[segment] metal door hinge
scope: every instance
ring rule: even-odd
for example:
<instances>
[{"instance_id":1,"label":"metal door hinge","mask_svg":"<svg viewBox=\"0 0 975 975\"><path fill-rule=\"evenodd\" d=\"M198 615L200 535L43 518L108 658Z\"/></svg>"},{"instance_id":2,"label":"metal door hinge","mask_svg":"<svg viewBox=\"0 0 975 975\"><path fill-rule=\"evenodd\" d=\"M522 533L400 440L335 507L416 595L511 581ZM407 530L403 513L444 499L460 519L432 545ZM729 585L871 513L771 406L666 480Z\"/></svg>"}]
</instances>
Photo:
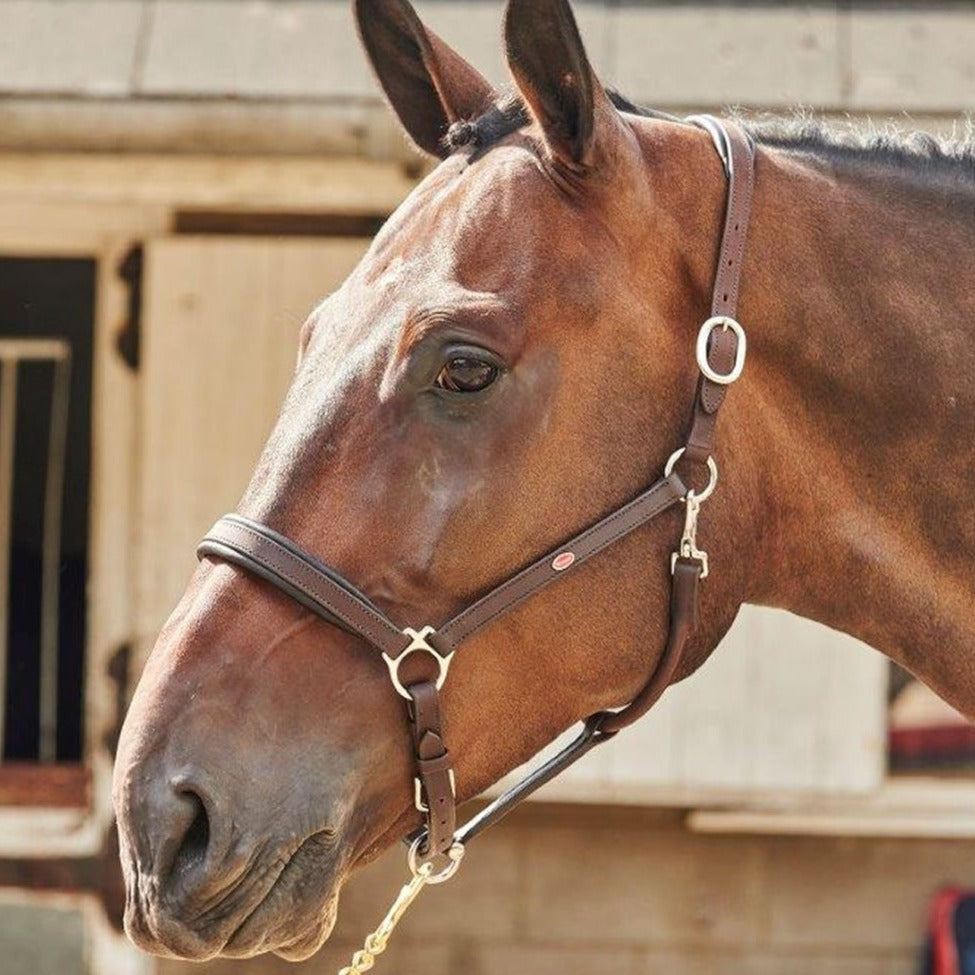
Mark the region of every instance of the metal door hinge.
<instances>
[{"instance_id":1,"label":"metal door hinge","mask_svg":"<svg viewBox=\"0 0 975 975\"><path fill-rule=\"evenodd\" d=\"M121 358L132 371L138 371L140 363L142 296L144 257L144 248L140 243L132 246L120 262L117 269L118 276L128 287L128 297L126 317L116 336L116 349Z\"/></svg>"},{"instance_id":2,"label":"metal door hinge","mask_svg":"<svg viewBox=\"0 0 975 975\"><path fill-rule=\"evenodd\" d=\"M131 644L125 643L118 647L108 660L106 667L107 674L114 685L115 711L115 717L112 725L105 733L103 737L104 745L114 759L128 704L129 678L129 671L132 652Z\"/></svg>"}]
</instances>

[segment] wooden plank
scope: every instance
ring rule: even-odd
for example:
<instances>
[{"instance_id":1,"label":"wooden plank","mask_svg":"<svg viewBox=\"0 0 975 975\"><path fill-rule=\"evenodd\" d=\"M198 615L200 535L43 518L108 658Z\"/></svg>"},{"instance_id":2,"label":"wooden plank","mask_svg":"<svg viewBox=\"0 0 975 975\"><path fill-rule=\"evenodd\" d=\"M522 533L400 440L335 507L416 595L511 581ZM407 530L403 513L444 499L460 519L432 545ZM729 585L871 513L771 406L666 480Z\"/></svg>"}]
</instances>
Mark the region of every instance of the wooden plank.
<instances>
[{"instance_id":1,"label":"wooden plank","mask_svg":"<svg viewBox=\"0 0 975 975\"><path fill-rule=\"evenodd\" d=\"M856 640L780 611L744 607L733 629L699 674L669 692L678 715L670 732L681 750L677 774L656 774L659 784L679 784L687 788L752 790L789 789L802 792L871 791L880 785L885 771L884 703L886 686L886 662ZM650 716L645 733L652 734L654 715Z\"/></svg>"},{"instance_id":2,"label":"wooden plank","mask_svg":"<svg viewBox=\"0 0 975 975\"><path fill-rule=\"evenodd\" d=\"M753 652L749 639L737 645L726 640L690 686L674 688L675 721L672 733L675 749L676 781L686 787L731 788L750 784L749 768L755 762L750 746L754 728L753 703L754 684L749 681Z\"/></svg>"},{"instance_id":3,"label":"wooden plank","mask_svg":"<svg viewBox=\"0 0 975 975\"><path fill-rule=\"evenodd\" d=\"M0 806L15 807L40 807L85 808L89 803L91 779L91 771L81 764L11 764L0 764Z\"/></svg>"},{"instance_id":4,"label":"wooden plank","mask_svg":"<svg viewBox=\"0 0 975 975\"><path fill-rule=\"evenodd\" d=\"M71 360L69 355L54 363L44 500L42 555L42 592L41 609L39 714L40 720L39 757L42 762L52 762L57 756L58 702L58 678L59 672L58 639L60 623L60 587L62 511L65 486L65 458L67 442Z\"/></svg>"},{"instance_id":5,"label":"wooden plank","mask_svg":"<svg viewBox=\"0 0 975 975\"><path fill-rule=\"evenodd\" d=\"M94 204L110 207L124 205L219 208L247 211L288 210L292 212L388 215L415 186L420 169L361 159L292 158L89 154L7 154L0 154L0 203L27 205L57 203L77 209Z\"/></svg>"},{"instance_id":6,"label":"wooden plank","mask_svg":"<svg viewBox=\"0 0 975 975\"><path fill-rule=\"evenodd\" d=\"M369 244L363 239L344 239L320 241L205 237L156 240L147 246L143 335L140 502L138 553L138 635L145 650L174 606L195 566L194 549L200 537L218 516L235 506L252 472L294 372L299 327L316 303L345 278Z\"/></svg>"},{"instance_id":7,"label":"wooden plank","mask_svg":"<svg viewBox=\"0 0 975 975\"><path fill-rule=\"evenodd\" d=\"M58 361L68 358L70 354L70 346L66 341L55 339L35 339L31 338L23 339L3 337L0 341L0 357L6 361L43 361L54 360Z\"/></svg>"},{"instance_id":8,"label":"wooden plank","mask_svg":"<svg viewBox=\"0 0 975 975\"><path fill-rule=\"evenodd\" d=\"M136 205L129 203L85 203L71 198L67 191L60 197L30 199L28 192L7 196L0 187L0 253L6 256L22 257L87 257L98 259L114 241L124 236L131 240L168 226L169 215L164 205Z\"/></svg>"},{"instance_id":9,"label":"wooden plank","mask_svg":"<svg viewBox=\"0 0 975 975\"><path fill-rule=\"evenodd\" d=\"M828 657L829 665L818 691L819 711L817 722L819 755L816 780L825 791L866 793L882 786L886 778L888 729L887 712L887 694L889 683L889 662L886 657L858 642L828 630L835 649Z\"/></svg>"},{"instance_id":10,"label":"wooden plank","mask_svg":"<svg viewBox=\"0 0 975 975\"><path fill-rule=\"evenodd\" d=\"M772 795L724 809L696 809L688 814L686 824L697 832L731 834L803 835L960 839L975 839L975 781L957 781L920 777L887 779L875 793L855 796L804 796Z\"/></svg>"},{"instance_id":11,"label":"wooden plank","mask_svg":"<svg viewBox=\"0 0 975 975\"><path fill-rule=\"evenodd\" d=\"M113 757L108 746L118 722L117 685L108 668L119 649L132 641L135 623L134 532L138 434L137 417L139 378L120 357L116 344L118 332L128 313L129 290L116 272L122 260L142 235L164 233L169 219L162 209L131 207L128 226L105 234L98 245L93 363L91 483L89 534L88 618L87 661L85 679L85 758L94 775L90 839L97 845L114 818L111 796ZM138 674L134 669L130 674L130 691Z\"/></svg>"},{"instance_id":12,"label":"wooden plank","mask_svg":"<svg viewBox=\"0 0 975 975\"><path fill-rule=\"evenodd\" d=\"M801 789L820 782L824 755L820 743L824 734L822 701L825 683L838 654L829 650L829 638L826 632L800 621L745 609L740 624L745 632L737 635L739 642L734 649L745 643L751 654L754 702L748 722L754 757L749 783L757 787ZM871 777L869 786L876 784Z\"/></svg>"}]
</instances>

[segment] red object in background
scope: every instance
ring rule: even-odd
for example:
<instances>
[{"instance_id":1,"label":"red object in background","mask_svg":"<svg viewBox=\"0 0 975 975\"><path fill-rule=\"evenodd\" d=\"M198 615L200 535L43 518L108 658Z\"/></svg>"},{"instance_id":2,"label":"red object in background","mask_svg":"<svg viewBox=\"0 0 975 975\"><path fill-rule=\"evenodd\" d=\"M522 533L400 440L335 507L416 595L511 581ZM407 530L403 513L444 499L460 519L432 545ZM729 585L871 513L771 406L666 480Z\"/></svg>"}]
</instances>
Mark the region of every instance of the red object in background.
<instances>
[{"instance_id":1,"label":"red object in background","mask_svg":"<svg viewBox=\"0 0 975 975\"><path fill-rule=\"evenodd\" d=\"M953 724L922 727L894 728L889 732L889 750L891 765L896 770L969 766L975 763L975 726L967 724Z\"/></svg>"},{"instance_id":2,"label":"red object in background","mask_svg":"<svg viewBox=\"0 0 975 975\"><path fill-rule=\"evenodd\" d=\"M937 892L932 900L929 915L928 937L923 975L973 975L975 971L975 889L954 885L946 885Z\"/></svg>"},{"instance_id":3,"label":"red object in background","mask_svg":"<svg viewBox=\"0 0 975 975\"><path fill-rule=\"evenodd\" d=\"M975 768L975 726L967 718L938 697L929 689L912 678L899 690L889 708L889 757L891 770L895 772L944 771L961 771Z\"/></svg>"}]
</instances>

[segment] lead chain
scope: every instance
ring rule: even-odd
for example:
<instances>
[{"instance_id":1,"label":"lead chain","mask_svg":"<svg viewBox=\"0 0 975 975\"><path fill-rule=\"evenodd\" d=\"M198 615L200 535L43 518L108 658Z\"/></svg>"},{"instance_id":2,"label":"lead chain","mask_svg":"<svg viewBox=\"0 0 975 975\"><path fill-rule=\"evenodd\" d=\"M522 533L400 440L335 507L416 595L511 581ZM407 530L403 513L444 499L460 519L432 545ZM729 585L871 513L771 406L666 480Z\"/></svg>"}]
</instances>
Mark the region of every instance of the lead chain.
<instances>
[{"instance_id":1,"label":"lead chain","mask_svg":"<svg viewBox=\"0 0 975 975\"><path fill-rule=\"evenodd\" d=\"M373 968L377 957L385 951L389 940L399 921L429 882L432 872L432 863L427 862L420 865L409 882L403 886L384 919L373 933L367 936L363 948L355 953L349 966L342 968L337 975L362 975Z\"/></svg>"},{"instance_id":2,"label":"lead chain","mask_svg":"<svg viewBox=\"0 0 975 975\"><path fill-rule=\"evenodd\" d=\"M433 873L434 859L421 860L420 850L427 837L425 833L415 839L408 853L408 863L413 876L409 883L404 885L378 928L365 939L364 947L355 953L350 965L340 970L338 975L362 975L373 968L377 957L386 950L389 940L400 920L426 886L442 884L452 878L458 870L465 851L463 844L456 840L443 855L448 864L438 873Z\"/></svg>"}]
</instances>

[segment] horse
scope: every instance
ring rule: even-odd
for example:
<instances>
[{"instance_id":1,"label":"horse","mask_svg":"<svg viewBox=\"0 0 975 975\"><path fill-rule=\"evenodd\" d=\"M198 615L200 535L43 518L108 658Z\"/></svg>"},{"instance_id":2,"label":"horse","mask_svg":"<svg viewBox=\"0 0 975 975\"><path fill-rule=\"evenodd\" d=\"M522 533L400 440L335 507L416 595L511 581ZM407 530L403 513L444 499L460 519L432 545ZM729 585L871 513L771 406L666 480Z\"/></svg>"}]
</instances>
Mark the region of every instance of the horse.
<instances>
[{"instance_id":1,"label":"horse","mask_svg":"<svg viewBox=\"0 0 975 975\"><path fill-rule=\"evenodd\" d=\"M699 404L711 342L734 334L731 314L712 322L712 289L727 251L730 153L715 151L729 125L694 124L638 109L598 82L566 0L508 0L503 39L515 89L501 93L421 22L406 0L355 0L361 42L391 106L415 146L440 161L385 224L356 270L304 322L294 382L235 518L221 522L148 660L119 739L114 788L130 937L148 951L198 960L273 952L286 959L308 958L329 936L345 878L403 837L414 835L415 884L394 905L393 915L428 881L457 867L426 809L472 798L584 717L597 714L589 739L652 685L682 680L705 662L745 602L787 609L858 637L910 670L961 711L975 715L975 637L972 413L975 409L973 155L970 147L828 138L801 128L747 126L751 201L737 315L749 337L747 366L724 401L712 448L681 458L689 403ZM537 594L481 621L453 660L438 627L530 565L547 574ZM646 496L653 479L660 510L584 560L562 544ZM699 625L674 634L681 566L690 566ZM404 710L399 654L409 656L433 691ZM430 729L450 744L448 764L422 752ZM391 928L387 922L351 969L365 971ZM251 531L263 560L234 547L232 533ZM401 642L385 662L368 645ZM731 350L738 373L744 358L744 330ZM415 735L429 704L438 714ZM713 376L729 380L729 360Z\"/></svg>"}]
</instances>

